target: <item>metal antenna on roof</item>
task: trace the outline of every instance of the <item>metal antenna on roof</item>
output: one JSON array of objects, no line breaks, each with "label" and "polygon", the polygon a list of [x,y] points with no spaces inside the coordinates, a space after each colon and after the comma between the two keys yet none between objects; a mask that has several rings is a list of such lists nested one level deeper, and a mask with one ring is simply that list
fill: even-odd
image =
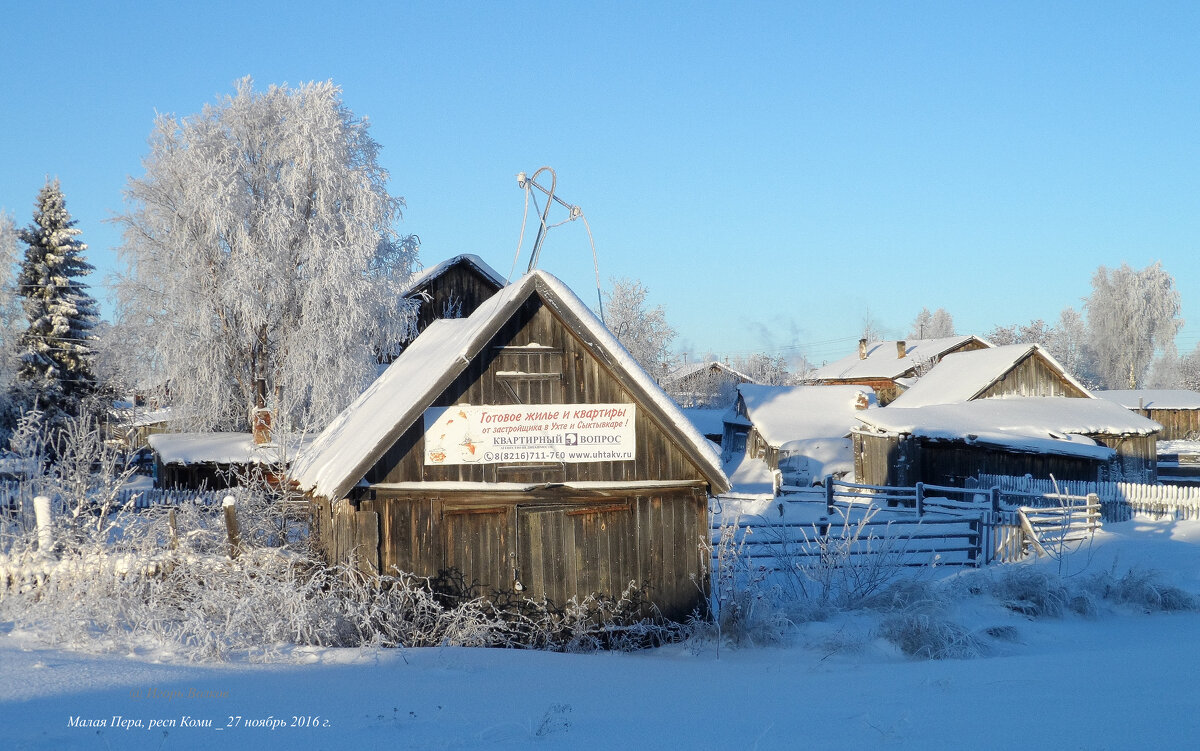
[{"label": "metal antenna on roof", "polygon": [[[579,206],[570,204],[555,195],[556,185],[556,173],[550,166],[542,166],[529,177],[523,170],[517,174],[518,186],[526,192],[526,217],[528,212],[528,203],[532,200],[537,211],[537,200],[533,193],[534,187],[546,195],[545,207],[540,211],[540,222],[526,273],[533,271],[537,266],[543,244],[550,229],[581,218],[587,231],[592,252],[600,316],[603,321],[603,305],[600,287],[597,256],[593,237],[587,220]],[[552,201],[568,210],[568,218],[555,224],[547,224]],[[550,185],[549,189],[538,183],[537,178],[542,172],[548,172],[550,176]],[[523,239],[525,219],[522,220],[522,239]],[[520,242],[516,253],[519,258]]]}]

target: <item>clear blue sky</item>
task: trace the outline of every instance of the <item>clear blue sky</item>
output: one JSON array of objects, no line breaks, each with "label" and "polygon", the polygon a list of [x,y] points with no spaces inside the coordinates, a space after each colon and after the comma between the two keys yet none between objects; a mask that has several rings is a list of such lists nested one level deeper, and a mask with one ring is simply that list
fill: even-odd
[{"label": "clear blue sky", "polygon": [[[678,331],[681,350],[732,354],[799,346],[816,363],[850,353],[868,315],[892,335],[902,336],[922,306],[947,308],[964,334],[1041,317],[1053,323],[1062,307],[1080,305],[1096,267],[1161,262],[1179,283],[1188,325],[1178,343],[1189,352],[1200,339],[1200,9],[1196,3],[527,3],[283,3],[6,3],[0,13],[0,206],[25,225],[45,176],[58,176],[101,276],[115,270],[119,232],[104,219],[121,210],[126,176],[139,174],[155,111],[192,115],[249,74],[259,85],[331,79],[342,87],[346,106],[371,120],[395,192],[409,203],[401,230],[420,235],[425,264],[470,251],[507,274],[517,245],[524,199],[513,175],[548,164],[557,170],[560,196],[584,209],[594,232],[602,276],[640,278]],[[595,300],[591,254],[579,222],[552,230],[539,264],[571,284],[587,302]]]}]

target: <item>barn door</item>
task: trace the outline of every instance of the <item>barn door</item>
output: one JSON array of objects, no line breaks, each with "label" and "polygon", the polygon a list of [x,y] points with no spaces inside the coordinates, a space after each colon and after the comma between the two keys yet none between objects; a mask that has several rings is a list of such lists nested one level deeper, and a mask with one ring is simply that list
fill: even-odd
[{"label": "barn door", "polygon": [[448,507],[443,510],[442,525],[444,532],[444,554],[445,570],[460,573],[466,586],[477,585],[479,594],[488,595],[497,591],[507,591],[513,588],[512,570],[515,553],[513,548],[514,536],[512,530],[512,506],[493,507]]},{"label": "barn door", "polygon": [[516,530],[517,542],[517,575],[523,586],[523,595],[535,598],[544,597],[559,606],[573,597],[582,598],[594,593],[616,596],[622,592],[629,581],[637,579],[636,530],[630,505],[626,503],[593,504],[566,504],[521,506],[517,508]]}]

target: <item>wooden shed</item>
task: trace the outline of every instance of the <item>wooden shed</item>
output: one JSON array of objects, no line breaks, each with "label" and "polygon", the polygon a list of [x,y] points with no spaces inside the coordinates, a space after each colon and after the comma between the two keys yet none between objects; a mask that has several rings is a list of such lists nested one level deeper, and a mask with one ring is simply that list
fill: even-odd
[{"label": "wooden shed", "polygon": [[891,406],[858,414],[862,427],[852,434],[856,477],[866,484],[910,486],[918,482],[963,487],[967,479],[983,473],[1069,480],[1156,482],[1155,437],[1160,425],[1103,400],[1056,397],[1012,397],[908,408]]},{"label": "wooden shed", "polygon": [[287,452],[275,443],[256,443],[253,433],[216,432],[212,433],[158,433],[148,436],[148,444],[155,456],[156,487],[171,489],[217,490],[229,487],[251,474],[253,470],[263,472],[279,466]]},{"label": "wooden shed", "polygon": [[292,477],[312,498],[319,544],[330,562],[354,558],[366,571],[403,571],[430,578],[452,570],[485,593],[513,592],[559,604],[594,593],[618,596],[630,582],[647,586],[649,597],[667,617],[681,618],[706,605],[709,582],[708,497],[729,488],[716,452],[578,298],[552,275],[536,270],[489,298],[469,318],[434,321],[365,393],[332,422],[297,459]]},{"label": "wooden shed", "polygon": [[894,408],[906,408],[971,401],[979,399],[1017,397],[1048,397],[1093,398],[1087,389],[1062,367],[1044,348],[1036,344],[1016,344],[951,353],[945,356],[915,383],[889,405]]},{"label": "wooden shed", "polygon": [[423,331],[432,321],[445,318],[461,318],[469,316],[485,301],[506,285],[506,278],[477,256],[472,254],[462,254],[418,272],[414,277],[405,296],[420,302],[417,326],[418,332]]},{"label": "wooden shed", "polygon": [[1138,414],[1160,423],[1163,427],[1158,439],[1162,441],[1200,441],[1200,392],[1178,389],[1144,389],[1139,390],[1119,390],[1095,391],[1095,396],[1110,400]]},{"label": "wooden shed", "polygon": [[[471,254],[462,254],[421,270],[414,275],[403,295],[405,299],[415,302],[418,306],[415,330],[418,334],[423,331],[435,320],[464,318],[470,315],[485,301],[506,285],[506,279],[478,256]],[[381,363],[391,363],[412,339],[395,344],[394,348],[379,355]]]},{"label": "wooden shed", "polygon": [[761,460],[769,470],[780,470],[784,484],[807,486],[823,480],[826,475],[849,473],[852,465],[850,431],[858,425],[855,414],[875,405],[875,397],[869,388],[858,386],[771,386],[744,384],[738,387],[736,404],[725,414],[722,458],[728,463],[740,454],[751,460]]},{"label": "wooden shed", "polygon": [[753,379],[721,362],[713,360],[704,362],[686,363],[666,373],[659,381],[665,391],[681,406],[687,408],[728,408],[734,399],[738,385],[745,383],[754,383]]},{"label": "wooden shed", "polygon": [[865,338],[859,341],[858,353],[817,368],[805,378],[807,383],[829,385],[860,385],[872,388],[881,406],[889,404],[927,372],[935,364],[949,354],[991,347],[987,341],[974,336],[966,335],[933,339],[868,342]]}]

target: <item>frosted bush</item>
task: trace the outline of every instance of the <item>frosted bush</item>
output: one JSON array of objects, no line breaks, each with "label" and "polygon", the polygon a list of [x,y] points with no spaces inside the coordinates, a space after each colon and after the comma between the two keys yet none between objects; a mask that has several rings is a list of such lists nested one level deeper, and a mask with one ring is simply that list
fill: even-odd
[{"label": "frosted bush", "polygon": [[939,608],[918,604],[886,618],[880,626],[879,635],[893,643],[905,654],[912,657],[931,659],[957,659],[977,657],[983,653],[983,647],[978,638],[962,626],[951,621],[942,614]]}]

